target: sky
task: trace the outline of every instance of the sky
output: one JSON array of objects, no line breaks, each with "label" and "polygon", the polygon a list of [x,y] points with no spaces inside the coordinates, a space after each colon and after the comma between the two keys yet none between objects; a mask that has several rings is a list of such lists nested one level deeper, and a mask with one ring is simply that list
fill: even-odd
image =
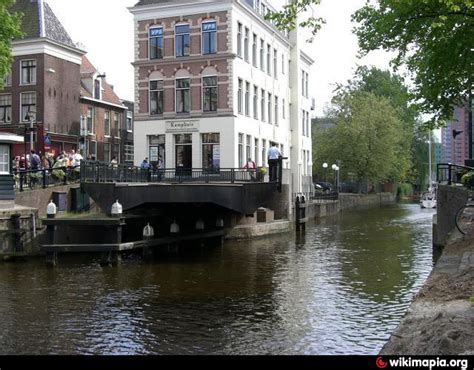
[{"label": "sky", "polygon": [[[138,0],[81,0],[80,2],[64,0],[47,0],[51,7],[70,35],[74,42],[83,44],[88,56],[91,61],[101,73],[106,73],[108,82],[113,85],[116,92],[122,99],[133,100],[133,68],[131,64],[133,60],[133,17],[127,8],[133,6]],[[312,44],[308,44],[305,50],[316,62],[313,68],[311,80],[310,93],[316,100],[316,115],[321,116],[326,105],[330,102],[334,88],[337,83],[344,83],[353,76],[356,65],[373,65],[383,69],[389,68],[389,55],[384,52],[373,52],[363,59],[357,59],[358,48],[356,36],[352,34],[351,14],[364,5],[367,0],[322,0],[321,5],[314,7],[315,15],[323,17],[326,23]],[[277,6],[285,0],[275,0]]]}]

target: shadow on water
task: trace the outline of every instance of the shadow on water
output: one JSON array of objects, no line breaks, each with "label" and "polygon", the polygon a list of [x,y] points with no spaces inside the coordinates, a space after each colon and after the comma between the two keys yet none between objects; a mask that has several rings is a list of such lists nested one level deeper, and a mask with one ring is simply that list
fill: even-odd
[{"label": "shadow on water", "polygon": [[15,265],[0,264],[0,313],[4,319],[0,323],[0,351],[4,354],[354,354],[376,354],[404,315],[410,301],[431,270],[431,216],[410,205],[396,207],[347,213],[310,224],[305,235],[283,235],[246,242],[227,242],[223,247],[189,248],[158,254],[152,262],[144,262],[136,255],[128,255],[117,268],[100,268],[98,260],[88,255],[61,257],[58,269],[47,269],[41,261]]}]

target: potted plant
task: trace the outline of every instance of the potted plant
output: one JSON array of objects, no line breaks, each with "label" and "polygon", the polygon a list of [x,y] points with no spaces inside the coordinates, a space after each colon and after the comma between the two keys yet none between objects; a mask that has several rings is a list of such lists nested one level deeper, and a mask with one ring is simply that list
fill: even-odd
[{"label": "potted plant", "polygon": [[258,168],[257,169],[256,176],[256,180],[260,182],[263,182],[267,173],[267,169],[264,167],[260,167]]}]

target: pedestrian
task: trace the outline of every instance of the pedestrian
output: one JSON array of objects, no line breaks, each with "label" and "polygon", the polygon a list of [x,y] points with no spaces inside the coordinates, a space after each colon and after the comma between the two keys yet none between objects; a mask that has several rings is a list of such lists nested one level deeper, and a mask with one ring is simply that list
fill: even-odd
[{"label": "pedestrian", "polygon": [[117,168],[118,166],[118,162],[115,156],[113,156],[111,162],[112,168]]},{"label": "pedestrian", "polygon": [[148,157],[146,157],[142,162],[140,168],[141,166],[141,169],[145,170],[149,170],[150,168],[150,163],[148,161]]},{"label": "pedestrian", "polygon": [[40,157],[36,154],[35,150],[31,150],[31,154],[30,158],[31,168],[33,170],[37,170],[39,169],[41,165],[41,161]]},{"label": "pedestrian", "polygon": [[269,175],[270,180],[268,181],[273,182],[278,180],[278,168],[281,156],[281,151],[277,148],[275,143],[271,143],[271,146],[268,151],[268,155]]},{"label": "pedestrian", "polygon": [[164,164],[163,160],[161,156],[159,156],[157,164],[158,178],[159,183],[162,180],[164,172]]},{"label": "pedestrian", "polygon": [[256,177],[256,175],[255,177],[257,167],[255,162],[250,158],[248,158],[246,163],[243,168],[248,170],[247,171],[249,172],[251,181],[255,181]]}]

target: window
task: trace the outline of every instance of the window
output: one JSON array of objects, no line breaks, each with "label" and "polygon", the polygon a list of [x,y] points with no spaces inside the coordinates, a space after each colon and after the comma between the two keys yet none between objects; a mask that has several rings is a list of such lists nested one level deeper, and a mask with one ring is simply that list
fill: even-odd
[{"label": "window", "polygon": [[266,94],[265,90],[262,89],[261,92],[261,119],[264,123],[265,121],[265,116],[266,104],[265,100],[266,98]]},{"label": "window", "polygon": [[99,79],[95,79],[94,82],[94,98],[98,100],[102,99],[101,98],[101,81]]},{"label": "window", "polygon": [[217,112],[218,96],[218,85],[217,76],[210,77],[203,77],[203,112]]},{"label": "window", "polygon": [[267,101],[268,109],[268,123],[271,124],[272,124],[272,94],[270,93],[268,93],[268,103]]},{"label": "window", "polygon": [[257,35],[255,34],[253,34],[253,38],[252,53],[252,62],[254,67],[257,67]]},{"label": "window", "polygon": [[110,162],[111,160],[110,143],[104,143],[104,161],[106,162]]},{"label": "window", "polygon": [[271,75],[271,47],[268,43],[267,46],[267,57],[266,55],[267,61],[267,74],[270,75]]},{"label": "window", "polygon": [[242,97],[243,91],[243,82],[240,78],[238,81],[238,92],[237,96],[238,102],[238,113],[241,114],[243,113],[243,106],[242,108],[243,100],[243,95]]},{"label": "window", "polygon": [[176,57],[190,56],[190,39],[189,30],[190,28],[188,24],[180,25],[175,27],[175,37]]},{"label": "window", "polygon": [[124,147],[124,158],[125,162],[132,163],[134,162],[134,148],[133,144],[125,144]]},{"label": "window", "polygon": [[10,94],[2,94],[4,95],[0,95],[0,123],[11,123],[12,103],[12,95]]},{"label": "window", "polygon": [[94,133],[93,120],[93,108],[88,108],[87,113],[87,118],[86,116],[87,122],[87,132],[88,134],[92,134]]},{"label": "window", "polygon": [[273,61],[274,67],[273,65],[273,70],[275,79],[279,78],[278,77],[278,73],[277,58],[277,51],[278,50],[274,49]]},{"label": "window", "polygon": [[251,137],[252,136],[248,135],[246,137],[246,156],[245,160],[249,158],[251,158]]},{"label": "window", "polygon": [[220,147],[220,133],[209,133],[207,134],[202,134],[202,169],[220,169],[220,158],[221,154]]},{"label": "window", "polygon": [[266,157],[266,140],[264,139],[262,139],[262,151],[261,155],[262,161],[262,166],[264,166],[267,164],[265,163]]},{"label": "window", "polygon": [[24,60],[26,61],[21,61],[21,84],[24,85],[29,85],[36,84],[36,60]]},{"label": "window", "polygon": [[258,87],[254,85],[253,105],[253,113],[254,119],[258,119]]},{"label": "window", "polygon": [[210,22],[206,22],[202,24],[202,48],[203,48],[202,52],[204,55],[209,54],[213,54],[217,53],[217,25],[215,21]]},{"label": "window", "polygon": [[259,151],[259,141],[258,139],[254,139],[254,160],[257,164],[259,161],[258,162]]},{"label": "window", "polygon": [[281,57],[282,64],[281,66],[282,74],[285,74],[285,56],[283,53]]},{"label": "window", "polygon": [[302,96],[305,96],[305,73],[302,69],[301,74],[301,86]]},{"label": "window", "polygon": [[95,141],[88,141],[87,144],[87,151],[88,155],[89,155],[95,160],[97,157],[97,142]]},{"label": "window", "polygon": [[306,95],[305,95],[308,99],[309,95],[309,75],[310,74],[306,73],[305,89],[305,91]]},{"label": "window", "polygon": [[248,82],[246,82],[245,97],[245,115],[248,116],[250,115],[250,83]]},{"label": "window", "polygon": [[244,59],[247,63],[249,60],[249,29],[247,28],[245,28],[244,49]]},{"label": "window", "polygon": [[149,31],[149,55],[150,59],[159,59],[163,58],[163,28],[161,27],[159,28],[151,28]]},{"label": "window", "polygon": [[302,94],[304,97],[308,97],[309,93],[309,89],[308,91],[309,85],[309,74],[302,70]]},{"label": "window", "polygon": [[4,86],[7,87],[12,85],[12,75],[11,73],[7,75],[4,78]]},{"label": "window", "polygon": [[9,174],[10,172],[10,149],[9,145],[0,145],[0,174]]},{"label": "window", "polygon": [[[114,112],[114,136],[118,138],[120,137],[120,114],[116,112]],[[118,160],[118,157],[117,158]]]},{"label": "window", "polygon": [[105,111],[104,118],[104,133],[106,136],[110,136],[110,111]]},{"label": "window", "polygon": [[133,132],[133,113],[131,111],[127,111],[126,122],[126,128],[128,132]]},{"label": "window", "polygon": [[275,121],[275,125],[278,126],[279,122],[279,112],[278,108],[279,100],[277,96],[275,96],[274,106],[275,110],[275,115],[274,119]]},{"label": "window", "polygon": [[306,114],[305,116],[305,112],[303,109],[302,114],[302,135],[305,136],[306,136],[305,127],[306,127],[305,120]]},{"label": "window", "polygon": [[282,118],[285,119],[286,119],[286,105],[285,107],[286,102],[285,99],[282,99]]},{"label": "window", "polygon": [[243,147],[244,143],[243,145],[244,135],[241,133],[239,133],[238,136],[238,167],[241,168],[244,166],[244,160],[243,155],[244,157]]},{"label": "window", "polygon": [[310,121],[309,112],[306,112],[306,133],[309,138],[310,136]]},{"label": "window", "polygon": [[240,57],[242,57],[242,24],[240,23],[238,23],[237,44],[237,55]]},{"label": "window", "polygon": [[263,72],[265,70],[265,66],[264,49],[264,40],[262,39],[260,39],[260,68]]},{"label": "window", "polygon": [[36,112],[36,93],[34,92],[31,92],[27,93],[21,93],[21,122],[25,122],[29,121],[29,113],[32,112]]},{"label": "window", "polygon": [[165,147],[166,140],[164,139],[166,139],[165,135],[159,135],[157,136],[148,136],[148,141],[149,145],[148,149],[149,155],[149,162],[155,164],[157,164],[160,157],[161,157],[164,166],[165,164],[165,153],[166,145]]},{"label": "window", "polygon": [[176,113],[190,113],[190,78],[184,79],[176,79]]},{"label": "window", "polygon": [[150,115],[159,115],[163,114],[164,100],[164,88],[163,81],[150,81]]},{"label": "window", "polygon": [[120,162],[120,144],[114,144],[113,147],[113,158],[114,156],[119,164]]}]

